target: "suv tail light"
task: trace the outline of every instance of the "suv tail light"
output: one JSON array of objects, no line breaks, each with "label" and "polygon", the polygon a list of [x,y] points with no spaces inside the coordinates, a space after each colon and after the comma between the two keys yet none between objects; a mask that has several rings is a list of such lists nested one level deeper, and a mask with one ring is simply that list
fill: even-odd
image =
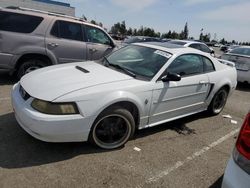
[{"label": "suv tail light", "polygon": [[240,132],[236,143],[236,147],[234,150],[233,156],[236,163],[244,170],[249,174],[250,174],[250,112],[249,112],[245,119]]}]

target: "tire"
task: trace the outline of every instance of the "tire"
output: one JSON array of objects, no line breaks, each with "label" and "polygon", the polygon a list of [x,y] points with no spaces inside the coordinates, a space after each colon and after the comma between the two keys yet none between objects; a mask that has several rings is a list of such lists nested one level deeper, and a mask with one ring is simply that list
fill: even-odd
[{"label": "tire", "polygon": [[39,59],[32,59],[24,61],[18,69],[17,71],[17,75],[18,79],[21,79],[21,77],[28,73],[43,67],[47,66],[49,64],[45,61],[43,61]]},{"label": "tire", "polygon": [[127,110],[119,107],[115,107],[107,110],[100,114],[93,124],[92,129],[90,135],[90,141],[94,144],[103,149],[114,149],[118,148],[122,146],[134,135],[135,129],[135,122],[133,117],[131,113]]},{"label": "tire", "polygon": [[209,114],[214,115],[218,115],[223,109],[226,103],[228,95],[228,91],[224,88],[221,88],[214,96],[208,108],[208,110]]}]

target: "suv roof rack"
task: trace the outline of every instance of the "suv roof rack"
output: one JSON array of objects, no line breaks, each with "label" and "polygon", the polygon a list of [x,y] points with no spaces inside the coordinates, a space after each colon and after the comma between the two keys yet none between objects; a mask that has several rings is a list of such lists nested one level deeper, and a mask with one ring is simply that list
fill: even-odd
[{"label": "suv roof rack", "polygon": [[67,18],[80,21],[86,22],[87,21],[83,19],[85,18],[80,18],[72,16],[70,16],[62,14],[56,13],[45,11],[34,9],[27,8],[23,7],[14,6],[10,6],[5,8],[12,9],[25,11],[29,11],[39,13],[50,15],[60,17]]}]

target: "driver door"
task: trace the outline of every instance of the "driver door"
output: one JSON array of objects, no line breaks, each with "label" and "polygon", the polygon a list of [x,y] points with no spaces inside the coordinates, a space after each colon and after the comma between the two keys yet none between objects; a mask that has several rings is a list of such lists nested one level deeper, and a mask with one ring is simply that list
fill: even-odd
[{"label": "driver door", "polygon": [[153,92],[152,103],[150,111],[150,115],[149,124],[157,123],[162,121],[163,122],[168,119],[172,119],[199,111],[206,107],[205,102],[210,86],[208,76],[204,72],[203,67],[203,61],[199,55],[193,54],[188,54],[177,57],[170,65],[165,72],[177,73],[183,78],[179,81],[172,81],[164,82],[160,80],[156,82]]}]

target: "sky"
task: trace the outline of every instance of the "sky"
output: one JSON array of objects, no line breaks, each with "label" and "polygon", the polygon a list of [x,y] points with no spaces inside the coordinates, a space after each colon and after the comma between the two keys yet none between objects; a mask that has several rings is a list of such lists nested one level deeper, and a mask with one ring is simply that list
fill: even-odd
[{"label": "sky", "polygon": [[215,39],[219,40],[223,38],[229,41],[234,40],[241,42],[250,42],[250,0],[67,0],[60,0],[58,1],[69,3],[76,8],[76,16],[81,17],[83,14],[89,20],[93,19],[99,22],[102,22],[104,26],[109,30],[113,24],[125,20],[127,28],[131,27],[137,29],[141,26],[153,28],[157,32],[165,33],[170,30],[178,32],[182,31],[186,22],[188,23],[189,32],[189,36],[198,39],[202,28],[203,30],[203,34],[210,33],[211,35],[211,39]]}]

